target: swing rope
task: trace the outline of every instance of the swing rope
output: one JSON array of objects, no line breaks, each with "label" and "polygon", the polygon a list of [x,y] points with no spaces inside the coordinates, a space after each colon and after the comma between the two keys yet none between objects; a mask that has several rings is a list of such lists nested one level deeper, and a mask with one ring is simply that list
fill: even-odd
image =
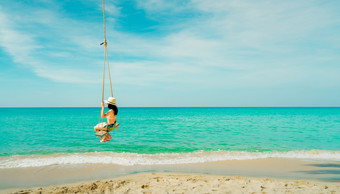
[{"label": "swing rope", "polygon": [[[103,16],[104,34],[104,42],[100,45],[104,44],[104,57],[103,70],[103,74],[102,91],[102,104],[104,101],[104,95],[105,71],[106,61],[107,63],[108,69],[108,73],[110,82],[111,96],[113,97],[112,83],[111,80],[110,69],[108,57],[107,46],[106,33],[105,16],[105,9],[104,0],[103,1]],[[99,118],[99,122],[100,124],[102,120],[103,122],[103,117],[102,119],[100,114]]]}]

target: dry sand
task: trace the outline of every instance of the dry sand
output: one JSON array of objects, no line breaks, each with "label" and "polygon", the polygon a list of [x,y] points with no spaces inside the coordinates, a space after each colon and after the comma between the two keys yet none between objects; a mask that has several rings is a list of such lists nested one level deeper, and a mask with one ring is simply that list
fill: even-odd
[{"label": "dry sand", "polygon": [[323,182],[300,180],[291,180],[264,178],[229,177],[223,176],[190,174],[166,173],[141,173],[107,180],[87,182],[72,184],[20,190],[16,189],[6,190],[0,190],[1,193],[86,193],[168,193],[306,193],[310,194],[315,193],[340,193],[340,183]]}]

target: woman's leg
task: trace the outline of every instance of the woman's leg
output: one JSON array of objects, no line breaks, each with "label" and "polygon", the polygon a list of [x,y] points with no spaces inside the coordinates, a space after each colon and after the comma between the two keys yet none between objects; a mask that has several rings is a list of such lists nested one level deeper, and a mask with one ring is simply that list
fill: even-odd
[{"label": "woman's leg", "polygon": [[95,131],[98,132],[100,131],[100,129],[97,124],[94,128]]},{"label": "woman's leg", "polygon": [[109,142],[110,140],[110,138],[108,138],[108,132],[107,134],[103,136],[104,138],[99,142]]},{"label": "woman's leg", "polygon": [[97,124],[94,128],[95,131],[98,132],[102,130],[106,130],[106,123],[101,123]]}]

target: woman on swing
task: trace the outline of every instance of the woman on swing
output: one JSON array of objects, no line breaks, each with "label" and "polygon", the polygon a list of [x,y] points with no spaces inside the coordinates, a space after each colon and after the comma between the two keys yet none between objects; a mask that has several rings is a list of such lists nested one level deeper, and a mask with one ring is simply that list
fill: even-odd
[{"label": "woman on swing", "polygon": [[101,106],[101,118],[107,118],[107,123],[105,122],[97,124],[94,128],[94,130],[97,132],[104,131],[108,132],[106,134],[102,136],[102,138],[101,142],[109,142],[112,137],[109,133],[111,131],[119,126],[119,123],[116,122],[116,118],[118,113],[118,109],[116,105],[115,98],[111,97],[109,97],[108,100],[105,100],[105,103],[107,103],[109,110],[108,112],[104,114],[104,104],[102,101]]}]

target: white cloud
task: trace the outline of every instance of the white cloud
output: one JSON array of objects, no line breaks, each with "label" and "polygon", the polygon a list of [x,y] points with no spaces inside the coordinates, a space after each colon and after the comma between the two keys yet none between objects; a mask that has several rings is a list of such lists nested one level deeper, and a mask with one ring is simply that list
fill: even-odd
[{"label": "white cloud", "polygon": [[[285,1],[275,2],[261,1],[257,2],[249,1],[209,1],[193,0],[182,7],[180,11],[194,11],[203,12],[196,17],[190,18],[179,24],[170,23],[174,29],[179,29],[155,40],[138,41],[138,46],[131,45],[128,52],[132,55],[146,56],[165,65],[176,62],[193,69],[199,67],[204,68],[208,71],[219,71],[222,67],[225,74],[217,78],[211,79],[209,84],[227,85],[231,83],[236,86],[263,87],[272,87],[285,84],[298,83],[311,86],[316,80],[323,79],[329,81],[322,83],[332,85],[340,82],[339,78],[334,77],[330,78],[326,76],[336,70],[339,74],[339,69],[330,69],[319,67],[330,65],[340,61],[339,57],[330,51],[327,55],[316,46],[309,47],[305,44],[324,44],[331,43],[327,37],[320,36],[315,32],[321,32],[321,35],[333,35],[324,30],[340,22],[332,5],[323,4],[319,6],[319,2],[289,2]],[[157,19],[156,14],[163,15],[175,14],[180,9],[171,9],[175,7],[181,7],[177,1],[170,2],[152,0],[137,2],[140,7],[145,9],[152,19]],[[322,60],[324,57],[310,53],[321,53],[333,59],[333,61]],[[315,74],[319,70],[325,72],[315,79]],[[163,17],[159,17],[159,21],[163,22]],[[299,77],[289,75],[304,75]]]},{"label": "white cloud", "polygon": [[[48,46],[48,42],[45,44],[36,40],[36,35],[29,31],[20,30],[20,23],[30,20],[32,23],[32,18],[38,18],[33,22],[39,22],[42,26],[43,24],[50,25],[55,25],[57,24],[56,20],[51,19],[52,13],[47,13],[47,11],[41,11],[36,15],[26,18],[18,16],[10,19],[8,18],[14,15],[2,12],[4,11],[0,8],[0,46],[12,57],[14,62],[18,64],[22,67],[29,68],[38,76],[50,79],[58,82],[81,83],[91,83],[98,82],[87,78],[93,77],[93,72],[79,68],[79,66],[72,67],[74,64],[60,64],[52,60],[66,56],[66,52],[45,52]],[[67,40],[71,41],[73,40],[70,36]],[[47,17],[42,17],[43,15],[47,15]],[[45,61],[44,56],[48,58]],[[66,38],[61,36],[58,38]],[[50,20],[46,19],[50,18]]]},{"label": "white cloud", "polygon": [[180,6],[177,5],[178,1],[174,1],[158,0],[150,0],[138,1],[139,0],[135,1],[137,5],[137,7],[144,9],[148,12],[161,12],[166,10],[167,11],[171,10],[172,11],[179,9],[180,9]]},{"label": "white cloud", "polygon": [[34,44],[34,40],[30,36],[26,34],[20,33],[10,28],[11,23],[6,14],[2,13],[1,10],[1,6],[0,9],[0,37],[1,37],[0,41],[0,45],[4,48],[6,52],[13,56],[19,56],[15,58],[14,57],[15,62],[21,63],[26,61],[29,57],[30,59],[29,53],[36,49],[41,48],[40,46]]},{"label": "white cloud", "polygon": [[[115,16],[120,16],[122,14],[121,11],[122,8],[121,7],[117,7],[114,3],[113,1],[107,1],[105,4],[105,13],[108,13],[108,15]],[[102,3],[100,7],[102,8]]]}]

